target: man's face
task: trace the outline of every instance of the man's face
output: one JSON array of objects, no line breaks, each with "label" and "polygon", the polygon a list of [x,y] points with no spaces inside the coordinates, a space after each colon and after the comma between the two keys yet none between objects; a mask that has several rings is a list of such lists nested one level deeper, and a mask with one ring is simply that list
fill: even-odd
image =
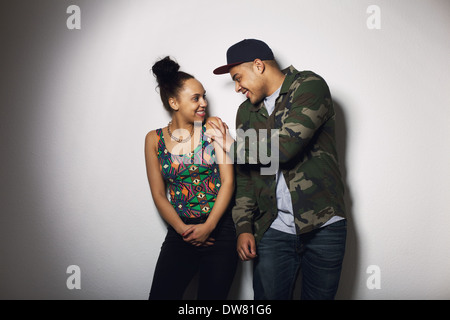
[{"label": "man's face", "polygon": [[232,79],[235,83],[235,91],[243,94],[249,99],[251,103],[255,105],[261,101],[266,97],[264,89],[264,83],[261,74],[253,62],[248,62],[235,66],[230,69],[230,74]]}]

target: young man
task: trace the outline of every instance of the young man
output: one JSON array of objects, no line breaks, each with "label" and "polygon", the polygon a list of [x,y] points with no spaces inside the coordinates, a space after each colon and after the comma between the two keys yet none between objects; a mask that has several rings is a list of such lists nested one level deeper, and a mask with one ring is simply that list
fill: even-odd
[{"label": "young man", "polygon": [[[246,95],[247,99],[238,109],[236,121],[237,141],[226,139],[225,125],[221,123],[215,128],[218,133],[212,136],[234,157],[237,164],[236,173],[236,203],[232,213],[238,237],[237,252],[243,261],[254,259],[254,274],[253,283],[255,299],[291,299],[299,269],[302,274],[301,299],[334,299],[338,286],[345,249],[346,231],[345,209],[343,197],[344,187],[340,173],[335,144],[335,114],[329,89],[324,79],[310,71],[299,72],[292,66],[283,71],[279,69],[271,49],[262,40],[246,39],[230,47],[227,52],[227,64],[214,70],[215,74],[229,73],[234,82],[236,91]],[[271,160],[277,162],[275,171],[267,174],[267,161],[263,162],[260,150],[267,150]],[[244,136],[250,130],[256,133],[257,138],[247,142]]]}]

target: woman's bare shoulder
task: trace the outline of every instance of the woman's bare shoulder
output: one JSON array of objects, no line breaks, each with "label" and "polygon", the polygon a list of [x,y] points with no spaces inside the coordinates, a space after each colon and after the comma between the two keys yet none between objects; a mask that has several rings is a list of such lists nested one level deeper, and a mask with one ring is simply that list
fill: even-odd
[{"label": "woman's bare shoulder", "polygon": [[215,124],[215,125],[219,125],[219,118],[217,117],[211,116],[213,117],[208,117],[205,124],[207,130],[212,128],[211,124],[209,123],[211,122]]},{"label": "woman's bare shoulder", "polygon": [[157,130],[152,130],[148,132],[145,137],[145,146],[147,147],[156,146],[158,141],[159,137],[157,133]]}]

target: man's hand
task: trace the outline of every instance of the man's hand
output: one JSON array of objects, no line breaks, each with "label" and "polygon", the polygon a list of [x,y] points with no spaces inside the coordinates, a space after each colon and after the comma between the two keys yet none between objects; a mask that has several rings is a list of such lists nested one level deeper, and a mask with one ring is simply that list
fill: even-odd
[{"label": "man's hand", "polygon": [[229,132],[228,127],[219,117],[215,122],[211,121],[208,121],[208,122],[212,129],[206,131],[206,135],[208,136],[218,144],[225,152],[229,152],[231,147],[231,146],[235,141]]},{"label": "man's hand", "polygon": [[237,251],[239,256],[242,261],[247,261],[253,259],[257,256],[256,253],[256,243],[253,234],[249,233],[243,233],[241,234],[240,234],[237,240]]}]

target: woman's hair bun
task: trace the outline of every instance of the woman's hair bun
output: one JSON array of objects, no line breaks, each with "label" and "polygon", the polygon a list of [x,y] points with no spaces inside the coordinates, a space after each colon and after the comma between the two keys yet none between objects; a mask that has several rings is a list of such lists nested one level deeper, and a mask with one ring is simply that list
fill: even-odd
[{"label": "woman's hair bun", "polygon": [[164,106],[169,112],[173,111],[168,102],[170,97],[176,97],[183,86],[185,81],[194,77],[191,75],[182,71],[179,71],[180,67],[178,63],[173,60],[168,56],[158,61],[153,65],[152,70],[157,80],[160,93],[161,100]]},{"label": "woman's hair bun", "polygon": [[157,79],[157,80],[160,85],[169,82],[169,83],[174,80],[177,76],[178,72],[180,68],[179,64],[171,59],[169,56],[166,57],[158,61],[153,65],[152,69],[153,73]]}]

